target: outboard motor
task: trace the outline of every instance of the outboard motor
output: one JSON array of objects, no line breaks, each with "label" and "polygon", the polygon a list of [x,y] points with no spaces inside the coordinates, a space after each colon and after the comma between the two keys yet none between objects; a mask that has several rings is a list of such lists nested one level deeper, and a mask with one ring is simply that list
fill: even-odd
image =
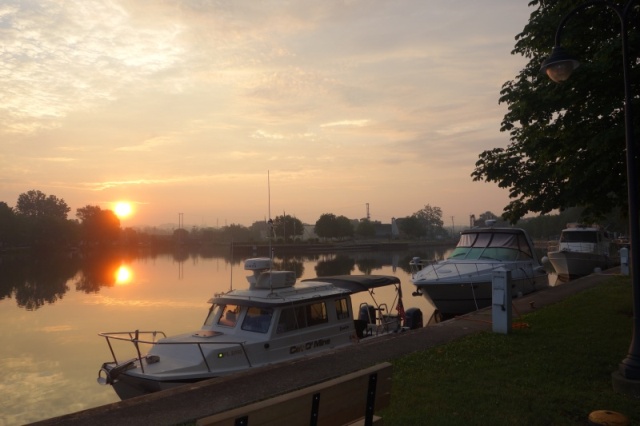
[{"label": "outboard motor", "polygon": [[408,308],[405,313],[405,317],[404,326],[409,328],[411,330],[421,328],[423,327],[423,314],[419,308]]},{"label": "outboard motor", "polygon": [[376,322],[376,318],[375,307],[371,305],[365,304],[361,304],[358,319],[364,321],[368,324],[375,324]]}]

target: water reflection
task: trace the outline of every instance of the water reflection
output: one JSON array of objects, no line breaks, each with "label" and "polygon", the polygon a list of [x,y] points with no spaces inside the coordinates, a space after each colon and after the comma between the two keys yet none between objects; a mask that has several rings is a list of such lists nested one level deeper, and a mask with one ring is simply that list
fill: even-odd
[{"label": "water reflection", "polygon": [[[232,266],[239,266],[252,254],[235,255],[228,249],[221,250],[181,248],[170,252],[126,252],[114,251],[94,252],[87,254],[53,254],[46,256],[5,256],[1,258],[2,270],[0,277],[0,300],[14,298],[18,306],[27,310],[36,310],[47,304],[52,304],[58,301],[70,290],[69,283],[78,291],[86,293],[99,293],[102,288],[120,286],[133,283],[135,271],[131,266],[135,260],[152,261],[161,257],[169,257],[177,263],[179,280],[183,279],[184,262],[190,261],[195,264],[200,259],[219,259]],[[414,255],[426,259],[442,259],[449,248],[443,247],[417,250],[409,252],[356,252],[274,256],[274,265],[276,269],[295,271],[296,278],[320,276],[356,274],[374,274],[383,267],[391,266],[394,274],[398,268],[409,275],[409,261]],[[312,271],[305,271],[305,264],[314,264]]]},{"label": "water reflection", "polygon": [[[0,331],[0,367],[3,371],[6,398],[0,400],[0,425],[9,426],[24,424],[117,401],[117,397],[111,389],[96,385],[97,370],[102,362],[110,360],[108,346],[96,334],[100,332],[131,330],[161,330],[170,335],[198,330],[205,318],[209,308],[207,301],[213,294],[233,288],[246,288],[249,272],[243,269],[244,259],[267,254],[250,252],[232,254],[230,249],[219,250],[186,248],[174,251],[97,252],[85,254],[38,256],[0,256],[0,321],[4,326]],[[396,275],[404,285],[406,307],[420,307],[428,318],[432,309],[424,297],[411,298],[411,285],[407,275],[409,259],[414,255],[426,258],[442,257],[447,248],[430,251],[392,252],[383,251],[297,254],[275,254],[274,261],[276,269],[292,270],[300,280],[323,275],[358,274],[366,273]],[[385,294],[383,289],[377,289],[376,298],[391,300],[396,293]],[[353,300],[355,306],[370,299],[367,295],[355,294]]]},{"label": "water reflection", "polygon": [[115,275],[116,285],[126,285],[131,283],[133,275],[132,271],[130,267],[126,265],[121,265],[116,272]]},{"label": "water reflection", "polygon": [[23,257],[10,257],[2,259],[2,274],[0,274],[0,300],[13,297],[16,301],[17,305],[28,310],[36,310],[44,305],[54,303],[63,297],[68,290],[67,282],[74,277],[78,270],[78,265],[69,259],[58,256],[46,257]]}]

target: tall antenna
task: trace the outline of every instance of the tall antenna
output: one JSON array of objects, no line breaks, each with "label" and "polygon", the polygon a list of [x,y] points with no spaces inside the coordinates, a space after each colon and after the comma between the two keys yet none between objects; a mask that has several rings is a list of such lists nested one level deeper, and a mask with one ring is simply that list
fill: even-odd
[{"label": "tall antenna", "polygon": [[[268,170],[268,212],[269,218],[268,222],[269,230],[268,229],[269,235],[269,249],[270,265],[270,269],[274,268],[273,267],[273,252],[272,243],[273,225],[273,221],[271,218],[271,214],[270,191],[270,174]],[[270,272],[269,277],[269,283],[270,291],[273,292],[272,285],[272,275]]]},{"label": "tall antenna", "polygon": [[271,215],[270,190],[270,173],[268,170],[268,212],[269,220],[271,220]]}]

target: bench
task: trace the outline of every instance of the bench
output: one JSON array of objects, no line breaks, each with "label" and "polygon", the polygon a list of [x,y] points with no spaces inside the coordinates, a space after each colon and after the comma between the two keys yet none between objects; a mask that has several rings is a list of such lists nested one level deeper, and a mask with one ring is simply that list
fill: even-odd
[{"label": "bench", "polygon": [[382,426],[382,419],[373,412],[390,405],[392,374],[391,363],[385,362],[341,377],[243,406],[200,419],[196,422],[197,426],[269,426],[292,425],[331,426],[341,425],[358,426]]}]

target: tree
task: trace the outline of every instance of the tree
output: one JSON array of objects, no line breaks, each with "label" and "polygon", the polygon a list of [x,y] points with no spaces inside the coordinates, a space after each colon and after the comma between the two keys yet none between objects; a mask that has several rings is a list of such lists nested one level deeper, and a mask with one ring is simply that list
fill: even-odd
[{"label": "tree", "polygon": [[352,221],[348,217],[340,215],[342,216],[337,216],[335,224],[336,228],[337,238],[343,239],[352,238],[354,235],[354,226]]},{"label": "tree", "polygon": [[323,238],[333,238],[335,235],[334,229],[334,225],[336,218],[335,214],[326,213],[322,214],[315,224],[314,231],[318,237]]},{"label": "tree", "polygon": [[376,233],[376,228],[374,224],[368,219],[362,219],[358,224],[355,230],[355,234],[360,237],[366,238],[370,238],[375,237]]},{"label": "tree", "polygon": [[71,243],[73,235],[73,223],[67,219],[67,215],[70,209],[63,199],[59,199],[53,195],[48,196],[38,190],[33,190],[20,194],[16,203],[15,212],[18,219],[25,232],[23,238],[25,243],[42,248],[46,247],[51,248]]},{"label": "tree", "polygon": [[106,244],[118,241],[120,234],[120,221],[113,211],[108,209],[103,210],[98,206],[88,205],[82,208],[78,208],[76,212],[76,216],[80,221],[83,237],[85,242],[90,243]]},{"label": "tree", "polygon": [[26,193],[19,194],[15,210],[18,214],[30,217],[46,217],[54,219],[67,219],[67,215],[70,209],[63,199],[59,199],[53,195],[47,195],[38,190],[31,190]]},{"label": "tree", "polygon": [[438,207],[432,206],[428,204],[422,209],[414,213],[414,216],[423,224],[427,238],[436,238],[447,234],[443,227],[444,223],[442,219],[442,210]]},{"label": "tree", "polygon": [[280,216],[276,216],[273,222],[273,227],[275,234],[278,238],[283,237],[284,241],[291,239],[296,236],[302,236],[304,232],[304,228],[302,222],[298,219],[289,215],[284,215]]},{"label": "tree", "polygon": [[[562,39],[562,46],[574,55],[584,58],[582,65],[565,84],[558,85],[540,72],[540,65],[550,53],[556,29],[563,16],[583,1],[573,0],[560,0],[556,1],[532,0],[529,5],[536,7],[522,33],[517,35],[513,53],[527,57],[530,61],[514,80],[506,82],[501,89],[499,102],[509,105],[501,125],[501,131],[510,133],[510,142],[506,148],[495,148],[481,153],[472,173],[473,180],[497,183],[500,187],[509,189],[510,203],[504,208],[503,217],[513,223],[529,212],[547,213],[555,209],[563,210],[575,206],[584,206],[583,216],[596,219],[617,208],[627,212],[627,202],[622,62],[619,21],[613,11],[603,7],[589,7],[580,12],[567,22]],[[640,81],[638,30],[640,23],[637,19],[630,22],[631,81]],[[635,110],[640,112],[638,96],[633,101]],[[634,127],[638,128],[640,114],[634,116]]]},{"label": "tree", "polygon": [[326,213],[319,218],[315,225],[314,232],[321,238],[344,238],[353,237],[354,233],[354,229],[350,219],[349,219],[344,216],[335,216],[334,214]]},{"label": "tree", "polygon": [[19,241],[19,228],[18,224],[19,222],[12,208],[8,206],[5,202],[0,202],[0,248],[16,245]]},{"label": "tree", "polygon": [[412,215],[407,217],[398,219],[397,223],[400,230],[406,235],[411,238],[424,238],[426,234],[426,226],[416,215]]}]

